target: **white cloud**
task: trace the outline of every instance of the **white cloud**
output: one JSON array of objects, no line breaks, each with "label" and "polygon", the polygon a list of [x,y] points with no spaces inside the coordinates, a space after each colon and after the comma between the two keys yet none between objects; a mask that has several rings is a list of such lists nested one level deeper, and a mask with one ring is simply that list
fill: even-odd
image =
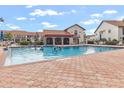
[{"label": "white cloud", "polygon": [[64,12],[60,12],[53,10],[49,9],[45,10],[37,9],[30,13],[31,16],[43,16],[50,15],[48,16],[59,15],[63,15]]},{"label": "white cloud", "polygon": [[27,18],[25,17],[19,17],[17,18],[15,19],[20,21],[21,20],[27,20]]},{"label": "white cloud", "polygon": [[89,15],[93,18],[96,17],[97,18],[102,17],[102,14],[96,13]]},{"label": "white cloud", "polygon": [[37,5],[28,5],[24,7],[27,8],[31,8],[35,6],[39,6]]},{"label": "white cloud", "polygon": [[73,14],[77,12],[76,10],[71,10],[70,11],[66,11],[60,12],[63,14],[61,15],[68,14]]},{"label": "white cloud", "polygon": [[97,28],[93,28],[88,31],[92,34],[94,34],[94,33],[96,29]]},{"label": "white cloud", "polygon": [[21,21],[27,20],[32,21],[36,19],[37,18],[29,18],[23,17],[20,17],[16,18],[16,20]]},{"label": "white cloud", "polygon": [[66,14],[64,13],[66,12],[60,12],[57,14],[62,15]]},{"label": "white cloud", "polygon": [[59,25],[48,23],[50,22],[42,22],[41,25],[43,25],[45,27],[51,28],[56,27]]},{"label": "white cloud", "polygon": [[43,29],[39,29],[39,30],[36,31],[38,32],[43,32]]},{"label": "white cloud", "polygon": [[27,5],[26,8],[32,8],[34,6],[32,5]]},{"label": "white cloud", "polygon": [[[119,12],[115,10],[106,10],[101,13],[95,13],[90,15],[92,19],[93,18],[99,18],[103,16],[105,14],[115,14]],[[91,23],[94,23],[92,22],[91,21],[90,19],[90,22]]]},{"label": "white cloud", "polygon": [[76,13],[78,11],[74,10],[71,10],[72,13]]},{"label": "white cloud", "polygon": [[66,11],[61,11],[61,12],[49,9],[46,10],[36,9],[34,11],[29,14],[29,15],[34,16],[47,16],[45,15],[51,16],[55,16],[67,14],[76,13],[78,11],[74,10]]},{"label": "white cloud", "polygon": [[107,10],[102,13],[107,14],[115,14],[119,12],[115,10],[114,10]]},{"label": "white cloud", "polygon": [[35,18],[29,18],[30,22],[31,21],[35,20]]},{"label": "white cloud", "polygon": [[79,22],[85,25],[90,25],[95,23],[99,23],[101,21],[97,19],[90,19],[88,20]]},{"label": "white cloud", "polygon": [[11,29],[20,29],[20,27],[16,25],[12,24],[6,24],[7,27]]},{"label": "white cloud", "polygon": [[94,24],[94,21],[92,20],[88,20],[80,23],[84,23],[82,24],[86,25]]}]

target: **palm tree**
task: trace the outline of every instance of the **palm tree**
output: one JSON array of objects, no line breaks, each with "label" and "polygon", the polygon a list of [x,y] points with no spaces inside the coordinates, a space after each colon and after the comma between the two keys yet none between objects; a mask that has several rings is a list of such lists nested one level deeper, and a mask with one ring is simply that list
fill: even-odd
[{"label": "palm tree", "polygon": [[[4,41],[3,40],[3,31],[1,31],[0,35],[1,33],[0,40]],[[1,16],[0,21],[2,24],[4,21],[4,20]]]},{"label": "palm tree", "polygon": [[1,16],[0,21],[1,22],[3,23],[5,21]]}]

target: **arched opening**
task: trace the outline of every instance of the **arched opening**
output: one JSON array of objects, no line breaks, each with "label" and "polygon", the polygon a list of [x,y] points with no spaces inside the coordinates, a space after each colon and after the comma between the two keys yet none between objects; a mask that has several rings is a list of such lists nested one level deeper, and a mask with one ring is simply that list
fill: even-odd
[{"label": "arched opening", "polygon": [[69,45],[69,38],[64,38],[64,45]]},{"label": "arched opening", "polygon": [[62,42],[61,38],[55,38],[55,44],[57,45],[61,45],[62,43]]},{"label": "arched opening", "polygon": [[51,38],[47,38],[46,40],[46,44],[51,45],[53,45],[53,39]]}]

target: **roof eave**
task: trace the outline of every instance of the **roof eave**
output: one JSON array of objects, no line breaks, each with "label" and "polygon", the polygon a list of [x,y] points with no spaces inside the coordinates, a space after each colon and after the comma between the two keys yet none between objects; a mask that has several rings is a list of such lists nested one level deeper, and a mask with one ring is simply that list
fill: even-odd
[{"label": "roof eave", "polygon": [[79,25],[77,24],[75,24],[65,29],[64,31],[66,31],[70,28],[76,25],[77,26],[78,26],[84,30],[87,30],[85,29]]}]

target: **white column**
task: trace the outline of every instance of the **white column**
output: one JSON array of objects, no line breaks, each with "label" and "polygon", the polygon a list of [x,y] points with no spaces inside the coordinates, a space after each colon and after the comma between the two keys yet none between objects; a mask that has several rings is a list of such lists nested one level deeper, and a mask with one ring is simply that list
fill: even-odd
[{"label": "white column", "polygon": [[44,45],[47,45],[47,39],[48,38],[44,37]]},{"label": "white column", "polygon": [[55,45],[55,37],[51,38],[53,39],[53,45]]},{"label": "white column", "polygon": [[74,44],[73,39],[71,36],[69,39],[69,43],[70,45]]},{"label": "white column", "polygon": [[64,45],[64,37],[61,37],[61,44]]},{"label": "white column", "polygon": [[28,40],[28,36],[26,36],[26,42]]}]

